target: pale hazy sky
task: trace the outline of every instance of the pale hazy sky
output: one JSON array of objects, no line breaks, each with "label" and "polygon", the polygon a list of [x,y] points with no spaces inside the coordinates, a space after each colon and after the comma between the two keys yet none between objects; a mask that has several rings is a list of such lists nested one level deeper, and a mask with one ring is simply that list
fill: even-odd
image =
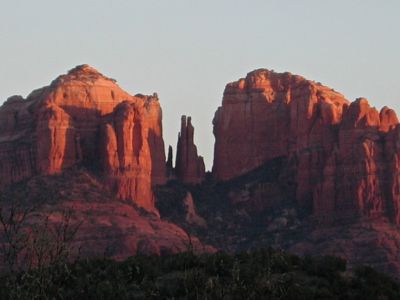
[{"label": "pale hazy sky", "polygon": [[212,163],[214,141],[211,122],[215,111],[220,104],[225,84],[235,80],[258,68],[268,68],[277,71],[289,71],[323,83],[342,93],[350,100],[360,96],[366,97],[377,108],[387,105],[400,112],[400,0],[262,0],[258,1],[192,0],[148,0],[144,1],[112,0],[0,0],[0,104],[13,94],[27,95],[31,90],[48,84],[57,76],[79,64],[88,63],[106,75],[115,78],[123,89],[131,93],[159,93],[164,116],[164,137],[166,144],[176,145],[176,139],[182,114],[191,115],[195,129],[195,141],[209,169]]}]

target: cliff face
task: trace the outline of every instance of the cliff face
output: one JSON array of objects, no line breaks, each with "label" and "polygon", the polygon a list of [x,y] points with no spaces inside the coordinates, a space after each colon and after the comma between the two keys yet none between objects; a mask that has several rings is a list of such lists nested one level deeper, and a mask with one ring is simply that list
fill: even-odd
[{"label": "cliff face", "polygon": [[151,189],[152,185],[165,182],[165,156],[162,136],[161,111],[157,97],[132,96],[125,92],[111,79],[104,76],[89,66],[82,65],[57,78],[48,86],[32,92],[26,99],[16,96],[9,98],[0,109],[0,188],[38,174],[54,174],[79,163],[105,174],[105,183],[115,191],[120,198],[133,201],[148,210],[154,210],[154,201]]},{"label": "cliff face", "polygon": [[214,118],[214,134],[216,138],[214,157],[213,173],[218,179],[227,180],[251,170],[268,160],[280,156],[286,156],[290,153],[316,146],[331,147],[334,137],[330,128],[341,121],[343,109],[349,103],[343,96],[325,87],[308,81],[299,76],[294,76],[289,73],[279,74],[265,70],[250,72],[246,78],[227,85],[224,93],[223,104],[217,111]]},{"label": "cliff face", "polygon": [[194,128],[191,123],[191,117],[182,116],[181,121],[181,129],[178,138],[176,160],[176,165],[175,169],[177,178],[183,182],[189,184],[198,184],[204,179],[205,175],[205,167],[203,157],[198,156],[196,144],[195,146],[194,141]]},{"label": "cliff face", "polygon": [[218,108],[213,121],[214,126],[215,144],[213,174],[218,180],[229,180],[256,168],[273,158],[287,157],[289,161],[287,168],[294,171],[295,189],[295,197],[298,204],[309,209],[316,215],[324,215],[336,212],[371,216],[386,215],[399,223],[398,162],[398,122],[395,112],[385,107],[380,112],[369,106],[367,99],[358,99],[351,104],[340,94],[325,86],[288,73],[279,74],[266,70],[257,70],[248,74],[246,78],[227,85],[225,89],[222,106]]},{"label": "cliff face", "polygon": [[107,181],[115,193],[122,199],[135,199],[135,203],[151,211],[154,207],[154,198],[151,187],[155,184],[161,184],[165,182],[165,161],[164,144],[162,139],[161,116],[161,111],[158,103],[158,99],[154,97],[142,97],[143,101],[134,102],[130,101],[125,101],[117,105],[112,114],[104,118],[104,122],[101,127],[100,136],[102,140],[100,147],[101,151],[100,157]]}]

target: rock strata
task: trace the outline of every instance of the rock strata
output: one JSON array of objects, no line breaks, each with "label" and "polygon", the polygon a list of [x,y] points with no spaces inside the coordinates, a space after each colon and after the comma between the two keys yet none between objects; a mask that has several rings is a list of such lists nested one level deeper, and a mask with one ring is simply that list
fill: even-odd
[{"label": "rock strata", "polygon": [[379,112],[375,108],[371,107],[366,99],[361,98],[351,103],[337,92],[320,84],[289,73],[278,73],[262,69],[249,73],[245,78],[229,84],[225,88],[222,106],[218,108],[213,121],[215,140],[213,175],[220,180],[229,180],[246,173],[277,157],[287,157],[290,163],[287,167],[294,170],[294,175],[297,204],[310,210],[317,216],[340,214],[362,215],[370,217],[387,216],[397,223],[399,222],[399,198],[398,155],[398,120],[394,111],[386,107]]},{"label": "rock strata", "polygon": [[162,138],[161,111],[157,96],[131,96],[120,88],[114,80],[106,77],[88,65],[81,65],[71,70],[65,75],[60,76],[48,86],[34,91],[25,99],[19,96],[9,98],[0,109],[0,188],[39,174],[54,174],[76,165],[83,165],[92,170],[103,172],[105,182],[121,199],[130,200],[148,210],[154,210],[154,199],[151,189],[153,185],[162,183],[166,181],[164,143]]},{"label": "rock strata", "polygon": [[125,101],[117,105],[113,112],[108,116],[104,118],[100,133],[102,140],[100,147],[101,151],[102,167],[106,181],[114,192],[122,199],[132,199],[137,204],[150,211],[154,209],[154,198],[152,190],[152,185],[165,183],[166,177],[164,146],[162,138],[161,112],[157,97],[145,97],[140,99],[141,101]]}]

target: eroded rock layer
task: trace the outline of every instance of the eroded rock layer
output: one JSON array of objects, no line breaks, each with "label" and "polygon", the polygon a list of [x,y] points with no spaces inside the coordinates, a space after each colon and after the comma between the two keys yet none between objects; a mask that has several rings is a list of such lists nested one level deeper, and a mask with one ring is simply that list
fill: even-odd
[{"label": "eroded rock layer", "polygon": [[361,98],[351,103],[340,94],[331,89],[320,84],[289,73],[282,74],[262,69],[249,73],[245,78],[227,85],[225,89],[222,106],[218,108],[213,121],[214,126],[215,144],[213,174],[218,180],[228,180],[248,172],[277,157],[287,157],[289,162],[288,166],[294,173],[296,201],[300,205],[309,209],[317,216],[338,213],[358,214],[371,217],[385,215],[399,224],[399,150],[398,120],[394,111],[385,107],[379,113],[375,108],[371,107],[366,99]]},{"label": "eroded rock layer", "polygon": [[111,187],[122,199],[131,200],[148,210],[154,210],[154,201],[151,189],[153,185],[165,182],[165,162],[164,143],[162,137],[161,111],[157,96],[131,96],[120,88],[113,79],[107,78],[88,65],[82,65],[57,78],[49,86],[33,91],[26,99],[16,96],[9,98],[0,109],[0,188],[38,174],[54,174],[77,164],[81,164],[104,173],[105,183]]},{"label": "eroded rock layer", "polygon": [[158,99],[154,97],[142,97],[143,101],[134,102],[130,101],[125,101],[117,105],[112,114],[104,118],[100,133],[102,140],[100,147],[101,151],[102,169],[113,191],[122,199],[135,199],[135,203],[151,211],[154,207],[154,197],[152,191],[152,186],[156,184],[163,184],[165,181],[165,161],[164,144],[162,139],[161,116],[161,111],[158,103]]}]

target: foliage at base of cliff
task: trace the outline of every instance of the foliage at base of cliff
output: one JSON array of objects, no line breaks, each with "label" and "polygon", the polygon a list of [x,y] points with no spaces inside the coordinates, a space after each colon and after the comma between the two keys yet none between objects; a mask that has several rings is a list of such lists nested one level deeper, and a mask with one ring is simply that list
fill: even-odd
[{"label": "foliage at base of cliff", "polygon": [[122,262],[104,259],[78,261],[71,264],[61,263],[45,268],[24,273],[3,275],[0,281],[0,299],[7,299],[297,299],[400,299],[400,285],[395,280],[368,267],[361,267],[351,271],[346,269],[346,261],[340,258],[328,256],[312,258],[308,257],[302,258],[270,249],[232,255],[222,253],[195,255],[190,252],[164,256],[134,256]]}]

